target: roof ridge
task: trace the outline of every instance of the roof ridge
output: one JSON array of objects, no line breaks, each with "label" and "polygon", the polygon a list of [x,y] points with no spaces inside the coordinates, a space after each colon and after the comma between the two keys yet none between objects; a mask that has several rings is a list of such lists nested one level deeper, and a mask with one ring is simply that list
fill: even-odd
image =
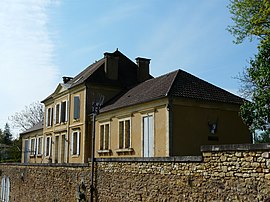
[{"label": "roof ridge", "polygon": [[177,76],[179,73],[180,69],[176,70],[170,73],[177,73],[173,76],[175,77],[173,78],[169,88],[168,89],[168,90],[165,95],[166,96],[168,96],[175,81]]}]

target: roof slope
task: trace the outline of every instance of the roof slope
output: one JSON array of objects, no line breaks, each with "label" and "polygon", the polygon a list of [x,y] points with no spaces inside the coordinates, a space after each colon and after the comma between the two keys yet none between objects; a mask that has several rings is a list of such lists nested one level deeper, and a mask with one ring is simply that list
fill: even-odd
[{"label": "roof slope", "polygon": [[19,134],[23,135],[34,131],[41,130],[43,129],[43,122],[40,122],[38,123],[31,128],[26,130],[27,131],[25,131]]},{"label": "roof slope", "polygon": [[243,99],[207,82],[200,79],[182,70],[179,70],[166,74],[156,78],[150,79],[142,83],[131,89],[125,93],[113,102],[106,105],[99,111],[102,112],[109,111],[111,110],[129,106],[165,97],[169,96],[176,97],[192,98],[193,99],[214,101],[237,104],[242,104]]}]

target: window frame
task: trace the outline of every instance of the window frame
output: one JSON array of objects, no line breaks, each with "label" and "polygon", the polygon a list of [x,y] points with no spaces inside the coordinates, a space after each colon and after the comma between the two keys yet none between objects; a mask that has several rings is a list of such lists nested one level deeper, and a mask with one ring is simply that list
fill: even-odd
[{"label": "window frame", "polygon": [[31,157],[36,156],[36,138],[35,137],[31,137],[30,140],[30,146],[29,144],[30,150],[30,155]]},{"label": "window frame", "polygon": [[[80,107],[81,103],[80,95],[74,95],[73,100],[73,119],[76,120],[80,120],[80,116],[81,108],[80,110],[81,106]],[[78,98],[78,102],[75,102],[75,98]],[[79,104],[76,104],[77,103]]]},{"label": "window frame", "polygon": [[[67,100],[63,100],[62,102],[61,100],[60,106],[59,121],[59,123],[66,123],[68,120],[68,102]],[[62,111],[65,110],[64,118],[62,117],[63,113]],[[66,103],[64,109],[63,107],[63,103]]]},{"label": "window frame", "polygon": [[47,107],[46,112],[46,126],[47,128],[52,127],[53,123],[53,113],[54,115],[53,111],[53,107],[51,106],[49,107]]},{"label": "window frame", "polygon": [[[53,136],[50,135],[46,136],[45,141],[44,156],[47,157],[51,157],[51,151],[52,147],[51,149],[52,145],[52,137]],[[48,143],[47,139],[49,139],[49,148],[48,145]],[[50,151],[47,151],[47,146],[48,148],[48,150]]]},{"label": "window frame", "polygon": [[3,202],[9,202],[10,200],[9,201],[10,195],[10,179],[9,177],[4,175],[1,180],[1,185],[0,200]]},{"label": "window frame", "polygon": [[[80,154],[80,150],[81,144],[80,145],[81,136],[80,138],[81,134],[80,130],[74,130],[71,134],[71,146],[70,144],[71,148],[71,156],[79,156]],[[74,153],[74,136],[77,132],[76,143],[76,153]]]},{"label": "window frame", "polygon": [[[99,153],[104,152],[110,152],[111,144],[110,146],[111,140],[110,142],[111,136],[111,129],[110,122],[103,122],[105,123],[100,123],[99,128]],[[107,146],[106,144],[106,126],[108,126],[108,133]],[[103,131],[102,135],[101,133],[101,130],[102,126],[104,128]]]},{"label": "window frame", "polygon": [[38,136],[37,139],[36,144],[37,144],[36,148],[36,152],[37,156],[41,156],[43,153],[43,136]]},{"label": "window frame", "polygon": [[[131,138],[132,134],[131,129],[132,126],[131,119],[130,117],[126,118],[123,118],[118,120],[118,150],[121,150],[132,149],[132,143]],[[126,122],[129,121],[129,143],[127,148],[126,145],[126,135],[124,134],[126,130],[125,128],[126,126]],[[120,122],[123,122],[123,127],[122,132],[123,130],[122,139],[120,136]],[[119,146],[121,146],[120,143],[120,137],[122,140],[122,147]]]},{"label": "window frame", "polygon": [[[54,113],[55,118],[55,122],[56,126],[58,124],[60,124],[60,120],[61,110],[61,105],[58,101],[58,103],[56,103],[55,108],[55,115]],[[57,110],[58,112],[58,117],[57,114]],[[58,107],[58,111],[57,109]]]}]

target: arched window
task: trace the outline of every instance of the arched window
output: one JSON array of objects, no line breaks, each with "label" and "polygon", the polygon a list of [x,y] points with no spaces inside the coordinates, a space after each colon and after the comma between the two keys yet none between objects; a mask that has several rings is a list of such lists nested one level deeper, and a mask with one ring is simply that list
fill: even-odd
[{"label": "arched window", "polygon": [[9,202],[10,186],[10,181],[9,177],[5,176],[3,176],[1,182],[1,202]]}]

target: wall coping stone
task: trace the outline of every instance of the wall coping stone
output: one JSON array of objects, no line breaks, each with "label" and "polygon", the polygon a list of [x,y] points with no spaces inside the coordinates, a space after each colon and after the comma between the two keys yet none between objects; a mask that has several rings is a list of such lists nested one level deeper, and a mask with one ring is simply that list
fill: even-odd
[{"label": "wall coping stone", "polygon": [[171,157],[131,157],[107,158],[96,158],[96,162],[201,162],[203,161],[202,156],[175,156]]},{"label": "wall coping stone", "polygon": [[24,167],[22,166],[41,167],[71,167],[75,168],[82,167],[89,167],[89,164],[87,163],[0,163],[0,165],[15,166],[20,166]]},{"label": "wall coping stone", "polygon": [[220,145],[205,145],[201,146],[201,152],[211,152],[228,151],[255,151],[253,150],[262,151],[266,150],[270,151],[270,144],[268,143],[260,143],[258,144],[238,144]]}]

